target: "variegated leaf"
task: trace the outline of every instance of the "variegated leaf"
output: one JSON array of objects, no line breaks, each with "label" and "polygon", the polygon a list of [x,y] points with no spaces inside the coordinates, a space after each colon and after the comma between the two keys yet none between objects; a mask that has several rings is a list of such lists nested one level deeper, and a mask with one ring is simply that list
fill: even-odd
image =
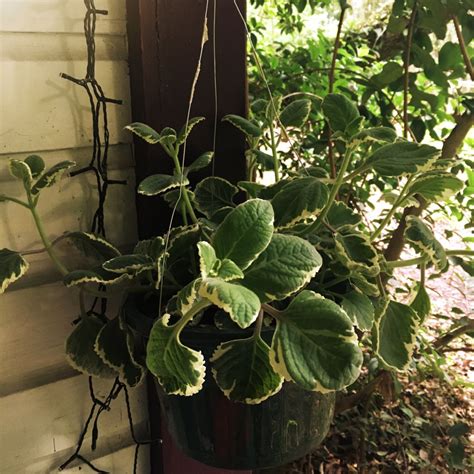
[{"label": "variegated leaf", "polygon": [[258,295],[262,303],[277,300],[281,300],[302,289],[316,274],[322,264],[322,258],[312,245],[302,238],[288,235],[274,234],[270,243],[267,247],[245,272],[245,277],[241,283]]},{"label": "variegated leaf", "polygon": [[275,214],[275,224],[276,230],[290,228],[300,223],[306,222],[310,222],[317,217],[328,201],[329,193],[328,187],[318,179],[313,177],[304,177],[292,181],[285,185],[275,196],[271,201]]},{"label": "variegated leaf", "polygon": [[409,195],[413,195],[418,194],[428,201],[439,202],[447,201],[451,197],[455,195],[464,187],[464,183],[459,179],[449,173],[441,172],[432,172],[419,176],[411,185],[408,190]]},{"label": "variegated leaf", "polygon": [[262,131],[260,127],[251,121],[237,115],[229,114],[224,117],[221,121],[226,121],[230,123],[235,127],[245,134],[246,136],[254,138],[258,138],[262,135]]},{"label": "variegated leaf", "polygon": [[208,177],[198,183],[195,189],[195,200],[197,209],[203,214],[210,219],[217,212],[221,209],[228,207],[232,208],[236,206],[233,201],[234,196],[238,193],[238,188],[226,180],[218,177]]},{"label": "variegated leaf", "polygon": [[241,339],[223,343],[218,346],[211,359],[212,367],[212,372],[217,384],[227,398],[233,401],[249,404],[258,404],[277,393],[282,387],[284,380],[280,375],[275,373],[271,367],[269,354],[271,350],[259,335],[246,339]]},{"label": "variegated leaf", "polygon": [[116,247],[99,235],[83,232],[74,232],[67,234],[67,238],[85,255],[93,258],[102,262],[111,259],[120,255],[120,251]]},{"label": "variegated leaf", "polygon": [[209,278],[203,280],[199,290],[199,295],[208,300],[214,305],[227,312],[232,319],[242,328],[247,328],[257,319],[260,309],[260,301],[257,295],[250,290],[240,285],[226,282],[216,278]]},{"label": "variegated leaf", "polygon": [[18,253],[5,248],[0,250],[0,294],[4,293],[8,286],[19,279],[27,272],[29,265],[27,261]]},{"label": "variegated leaf", "polygon": [[104,263],[102,267],[109,272],[120,274],[131,273],[136,274],[146,270],[153,270],[156,264],[154,260],[149,256],[137,254],[132,254],[130,255],[122,255],[109,260]]},{"label": "variegated leaf", "polygon": [[70,287],[89,283],[93,283],[107,285],[117,284],[130,279],[130,275],[126,274],[120,274],[109,272],[99,266],[98,268],[87,270],[76,270],[69,273],[63,279],[65,286]]},{"label": "variegated leaf", "polygon": [[58,182],[62,175],[72,167],[76,166],[76,163],[72,161],[66,160],[58,163],[42,174],[34,184],[31,189],[32,195],[36,195],[44,189],[53,186],[57,182]]},{"label": "variegated leaf", "polygon": [[270,358],[273,369],[287,380],[292,381],[306,389],[325,393],[342,389],[353,383],[359,375],[363,358],[351,320],[343,310],[335,303],[311,291],[303,291],[294,298],[286,310],[281,312],[277,320],[277,325],[272,344]]},{"label": "variegated leaf", "polygon": [[407,216],[407,226],[405,232],[405,238],[415,249],[415,250],[428,257],[435,267],[440,271],[444,269],[448,263],[446,253],[442,245],[435,237],[431,229],[417,216]]},{"label": "variegated leaf", "polygon": [[151,330],[147,346],[146,364],[151,373],[155,376],[166,393],[172,395],[192,396],[200,391],[204,383],[205,375],[205,362],[202,353],[183,345],[180,340],[180,329],[179,322],[169,326],[170,314],[165,314],[162,318],[156,321]]},{"label": "variegated leaf", "polygon": [[180,145],[184,143],[194,127],[205,120],[205,117],[195,117],[190,119],[187,125],[183,126],[179,133],[176,141],[177,145]]},{"label": "variegated leaf", "polygon": [[161,194],[171,189],[176,188],[181,186],[185,186],[189,184],[188,178],[171,175],[156,174],[148,177],[143,180],[138,187],[138,193],[144,195],[149,196],[153,196]]},{"label": "variegated leaf", "polygon": [[124,127],[148,143],[153,144],[157,144],[160,140],[161,137],[159,133],[151,127],[143,123],[139,122],[136,122]]}]

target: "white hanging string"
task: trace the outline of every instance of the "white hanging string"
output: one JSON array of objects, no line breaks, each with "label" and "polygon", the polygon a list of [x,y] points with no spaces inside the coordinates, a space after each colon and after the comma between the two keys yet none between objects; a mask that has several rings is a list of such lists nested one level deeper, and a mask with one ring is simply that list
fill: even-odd
[{"label": "white hanging string", "polygon": [[234,5],[241,19],[245,29],[247,38],[251,48],[257,67],[264,82],[274,114],[278,121],[279,125],[285,136],[298,161],[307,175],[310,175],[306,169],[305,164],[300,155],[294,149],[294,143],[291,139],[285,127],[278,118],[278,114],[276,108],[275,101],[266,75],[262,65],[257,51],[253,43],[249,29],[245,18],[237,3],[237,0],[233,0]]},{"label": "white hanging string", "polygon": [[[191,115],[192,107],[194,101],[196,86],[200,76],[201,71],[202,59],[205,45],[208,40],[208,16],[210,0],[206,0],[206,2],[200,48],[197,64],[191,88],[186,117],[186,121],[184,126],[184,130],[187,130],[189,125]],[[161,265],[159,305],[159,318],[162,314],[163,286],[164,276],[166,264],[166,255],[169,245],[170,235],[177,210],[178,205],[182,198],[184,182],[184,172],[181,177],[181,180],[178,198],[172,210],[168,230],[165,241],[164,257]],[[183,172],[186,160],[187,142],[188,137],[186,135],[183,145],[183,152],[181,162],[181,168]]]}]

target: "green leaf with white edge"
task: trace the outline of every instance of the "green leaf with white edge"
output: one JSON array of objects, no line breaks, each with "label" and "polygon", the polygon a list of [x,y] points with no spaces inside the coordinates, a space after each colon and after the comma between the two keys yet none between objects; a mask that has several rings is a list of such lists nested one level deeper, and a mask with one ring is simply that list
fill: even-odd
[{"label": "green leaf with white edge", "polygon": [[14,282],[21,278],[27,271],[29,267],[28,262],[18,253],[5,248],[0,250],[0,294],[4,293],[7,288]]},{"label": "green leaf with white edge", "polygon": [[202,279],[198,278],[188,284],[178,292],[177,297],[176,304],[176,308],[182,316],[185,316],[195,303],[199,301],[201,298],[198,292],[201,285]]},{"label": "green leaf with white edge", "polygon": [[218,261],[214,248],[207,242],[202,241],[197,244],[198,248],[200,267],[200,272],[202,277],[206,278],[209,276],[214,276],[213,271],[215,266]]},{"label": "green leaf with white edge", "polygon": [[144,367],[138,363],[134,356],[134,339],[130,329],[121,323],[120,317],[116,317],[101,328],[98,334],[95,342],[94,349],[103,362],[117,372],[119,379],[129,387],[134,387],[140,384],[143,380],[146,372]]},{"label": "green leaf with white edge", "polygon": [[295,297],[286,310],[280,313],[277,322],[277,327],[273,337],[270,358],[273,369],[287,380],[292,381],[305,389],[324,393],[340,390],[350,385],[358,378],[363,359],[353,327],[353,323],[344,311],[335,303],[311,291],[304,291]]},{"label": "green leaf with white edge", "polygon": [[420,175],[409,187],[408,192],[411,195],[421,195],[425,200],[435,202],[446,201],[451,197],[457,194],[464,186],[464,182],[449,173],[437,172]]},{"label": "green leaf with white edge", "polygon": [[23,181],[24,185],[26,189],[30,189],[33,179],[32,173],[30,168],[25,162],[21,160],[11,159],[8,166],[10,174],[14,177],[22,181]]},{"label": "green leaf with white edge", "polygon": [[283,109],[280,115],[280,121],[284,127],[293,127],[300,128],[304,125],[308,118],[311,110],[311,101],[307,99],[300,99],[292,102],[287,106]]},{"label": "green leaf with white edge", "polygon": [[374,307],[370,299],[364,294],[356,290],[349,292],[342,297],[341,306],[357,327],[363,331],[370,331],[374,322]]},{"label": "green leaf with white edge", "polygon": [[346,225],[351,225],[355,226],[361,223],[362,219],[359,214],[356,213],[345,204],[343,202],[337,201],[331,207],[327,215],[327,220],[331,227],[337,229]]},{"label": "green leaf with white edge", "polygon": [[368,296],[377,297],[380,293],[379,288],[374,278],[367,277],[361,273],[355,272],[350,276],[350,280],[353,285],[358,289]]},{"label": "green leaf with white edge", "polygon": [[382,362],[391,369],[400,370],[404,370],[410,363],[415,348],[416,338],[419,326],[418,316],[415,310],[406,305],[391,300],[380,318],[376,320],[375,329],[377,336],[375,350]]},{"label": "green leaf with white edge", "polygon": [[173,325],[169,326],[170,314],[165,314],[162,318],[156,321],[151,330],[147,346],[146,364],[151,373],[155,376],[166,393],[172,395],[192,396],[202,389],[205,377],[205,364],[203,355],[200,351],[196,351],[182,344],[179,338],[181,328],[180,321]]},{"label": "green leaf with white edge", "polygon": [[66,358],[71,366],[75,369],[87,375],[103,378],[114,378],[118,376],[117,371],[112,368],[102,360],[94,349],[95,343],[100,332],[105,324],[96,316],[91,315],[81,319],[67,339],[65,347]]},{"label": "green leaf with white edge", "polygon": [[399,198],[400,198],[399,194],[393,191],[389,191],[382,194],[381,199],[386,202],[393,205],[397,202],[399,207],[403,208],[411,206],[417,207],[419,206],[419,202],[416,198],[408,196],[404,197],[401,202],[398,202]]},{"label": "green leaf with white edge", "polygon": [[44,161],[40,156],[36,155],[30,155],[23,161],[27,164],[31,171],[31,174],[33,178],[37,178],[44,171],[45,167],[45,163]]},{"label": "green leaf with white edge", "polygon": [[240,285],[226,282],[217,278],[209,278],[203,280],[199,290],[199,295],[208,300],[214,305],[227,312],[230,316],[240,327],[244,329],[248,327],[257,319],[261,305],[258,296],[250,290]]},{"label": "green leaf with white edge", "polygon": [[[180,188],[176,188],[166,192],[162,195],[164,200],[166,201],[171,209],[177,209],[178,212],[182,213],[183,209],[183,204],[185,204],[185,199],[184,194]],[[187,196],[194,208],[195,204],[194,193],[190,189],[187,189]],[[187,212],[186,208],[184,212]]]},{"label": "green leaf with white edge", "polygon": [[228,214],[222,223],[217,229],[212,243],[218,258],[222,259],[227,258],[231,260],[244,270],[252,263],[269,244],[273,234],[274,211],[270,203],[260,199],[254,199],[241,204],[235,209]]},{"label": "green leaf with white edge", "polygon": [[283,97],[279,96],[272,98],[268,101],[266,106],[265,115],[266,123],[268,124],[276,120],[280,114],[281,109],[283,100]]},{"label": "green leaf with white edge", "polygon": [[118,284],[131,278],[131,276],[127,274],[120,274],[106,271],[104,268],[99,267],[88,270],[76,270],[69,273],[64,277],[63,281],[66,287],[71,287],[84,284],[91,283],[106,285]]},{"label": "green leaf with white edge", "polygon": [[237,115],[230,114],[225,116],[222,120],[228,122],[245,134],[248,137],[254,138],[258,138],[262,135],[262,131],[260,127],[246,118],[241,117]]},{"label": "green leaf with white edge", "polygon": [[155,268],[155,261],[151,258],[145,255],[135,254],[128,255],[122,255],[109,260],[104,263],[102,267],[109,272],[121,274],[128,273],[136,274],[147,270],[151,270]]},{"label": "green leaf with white edge", "polygon": [[259,335],[246,339],[241,339],[223,343],[218,346],[210,360],[212,364],[212,373],[217,384],[227,398],[235,402],[250,404],[258,404],[279,392],[284,382],[284,378],[274,372],[270,364],[270,348]]},{"label": "green leaf with white edge", "polygon": [[67,160],[58,163],[53,166],[41,175],[32,187],[31,190],[32,195],[36,195],[44,189],[53,186],[57,182],[58,182],[62,175],[72,167],[76,166],[76,163],[72,161]]},{"label": "green leaf with white edge", "polygon": [[353,272],[360,272],[370,277],[374,277],[380,273],[380,267],[378,259],[378,254],[372,245],[368,237],[351,226],[340,227],[338,234],[335,235],[335,257],[344,265]]},{"label": "green leaf with white edge", "polygon": [[145,141],[150,144],[155,144],[159,143],[161,136],[158,132],[151,127],[143,123],[139,122],[135,122],[125,127],[125,128],[133,133]]},{"label": "green leaf with white edge", "polygon": [[178,145],[182,145],[187,139],[189,135],[192,131],[197,125],[205,120],[205,117],[195,117],[191,119],[190,119],[186,126],[185,124],[180,131],[177,138],[176,144]]},{"label": "green leaf with white edge", "polygon": [[102,262],[109,260],[120,255],[120,251],[109,242],[99,235],[83,232],[73,232],[68,234],[67,233],[67,238],[72,241],[75,247],[85,255]]},{"label": "green leaf with white edge", "polygon": [[328,94],[324,99],[322,103],[322,108],[324,115],[328,121],[331,128],[335,132],[344,132],[349,124],[355,120],[360,116],[357,106],[352,101],[340,94]]},{"label": "green leaf with white edge", "polygon": [[174,188],[180,187],[181,185],[185,186],[189,184],[188,178],[171,175],[157,174],[156,175],[152,175],[146,178],[140,184],[138,188],[138,193],[144,195],[149,196],[153,196],[158,195],[167,191]]},{"label": "green leaf with white edge", "polygon": [[137,254],[147,256],[156,261],[158,259],[163,255],[165,248],[165,240],[159,236],[154,238],[138,242],[133,250],[133,254]]},{"label": "green leaf with white edge", "polygon": [[274,234],[270,243],[267,247],[245,272],[245,277],[241,283],[258,295],[262,303],[283,299],[300,290],[316,275],[322,264],[322,258],[312,245],[304,239],[295,236],[280,234]]},{"label": "green leaf with white edge", "polygon": [[379,148],[366,160],[365,164],[367,168],[372,168],[379,174],[386,177],[406,175],[420,172],[428,170],[438,158],[440,154],[439,150],[431,146],[422,144],[401,141],[396,143],[384,145]]},{"label": "green leaf with white edge", "polygon": [[238,188],[226,180],[218,177],[207,177],[195,186],[195,200],[197,209],[203,214],[210,219],[216,212],[225,207],[235,207],[233,200],[234,196],[238,193]]},{"label": "green leaf with white edge", "polygon": [[256,183],[248,181],[241,181],[239,182],[238,183],[238,187],[242,190],[246,192],[250,198],[258,198],[261,190],[265,188],[265,186],[259,183]]},{"label": "green leaf with white edge", "polygon": [[435,267],[440,271],[444,269],[448,263],[446,253],[442,245],[435,237],[431,229],[417,216],[407,216],[407,226],[405,232],[405,237],[407,242],[412,245],[415,250],[423,255],[428,257]]},{"label": "green leaf with white edge", "polygon": [[190,253],[190,249],[194,250],[200,238],[200,230],[198,224],[194,225],[184,226],[178,227],[174,227],[169,234],[168,245],[167,251],[168,255],[167,262],[170,264],[184,256],[189,257]]},{"label": "green leaf with white edge", "polygon": [[160,136],[159,143],[166,146],[170,146],[174,145],[177,139],[177,135],[176,131],[172,128],[168,127],[166,127],[161,131]]},{"label": "green leaf with white edge", "polygon": [[328,187],[317,178],[311,177],[306,177],[293,180],[283,187],[275,196],[271,201],[275,214],[275,226],[277,230],[290,228],[300,223],[306,223],[315,220],[327,203],[329,195]]},{"label": "green leaf with white edge", "polygon": [[195,172],[207,167],[212,161],[214,157],[214,152],[206,152],[194,160],[190,165],[185,168],[184,173],[186,175],[190,173]]},{"label": "green leaf with white edge", "polygon": [[372,128],[368,128],[363,130],[353,137],[354,141],[366,142],[385,143],[393,143],[397,139],[397,135],[396,131],[392,128],[386,127],[374,127]]},{"label": "green leaf with white edge", "polygon": [[417,313],[420,324],[422,324],[431,312],[431,301],[428,293],[424,285],[420,284],[413,300],[410,304],[410,307]]},{"label": "green leaf with white edge", "polygon": [[224,260],[220,261],[216,269],[216,277],[225,281],[231,281],[244,278],[244,274],[240,268],[231,260],[227,259],[222,259]]}]

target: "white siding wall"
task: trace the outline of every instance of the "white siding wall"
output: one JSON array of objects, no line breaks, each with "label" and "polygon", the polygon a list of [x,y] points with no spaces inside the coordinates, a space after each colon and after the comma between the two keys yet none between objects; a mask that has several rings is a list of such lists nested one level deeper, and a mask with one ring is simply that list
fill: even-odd
[{"label": "white siding wall", "polygon": [[[29,257],[30,273],[0,298],[0,472],[8,474],[57,472],[57,468],[72,452],[90,407],[86,377],[77,374],[66,363],[63,350],[65,338],[72,329],[71,323],[78,314],[73,292],[64,288],[44,253]],[[9,177],[6,167],[9,158],[24,158],[33,152],[41,155],[49,166],[63,159],[72,159],[83,165],[90,160],[92,131],[87,98],[83,89],[58,77],[61,71],[80,78],[85,74],[86,49],[83,33],[84,4],[82,0],[0,0],[0,193],[21,196],[20,185]],[[128,180],[128,186],[111,186],[107,203],[106,222],[109,238],[118,245],[126,246],[136,239],[134,207],[134,174],[129,135],[122,130],[130,120],[130,101],[126,43],[125,0],[96,0],[97,8],[110,10],[107,17],[99,16],[97,34],[97,76],[109,97],[124,99],[124,106],[109,105],[111,144],[109,160],[112,178]],[[93,177],[83,175],[73,179],[65,179],[42,196],[40,208],[49,235],[54,238],[69,230],[87,230],[97,203]],[[121,398],[113,403],[112,410],[101,419],[99,448],[95,453],[85,452],[101,468],[113,473],[132,473],[133,448],[129,433],[124,402]],[[14,205],[1,203],[0,208],[0,246],[22,251],[41,247],[38,236],[27,211]],[[146,399],[143,389],[133,392],[133,410],[138,433],[144,435],[147,426]],[[89,467],[76,464],[67,472],[91,472]],[[106,394],[111,383],[97,383],[99,394]],[[143,450],[139,472],[147,472],[146,454]],[[65,247],[60,250],[72,263],[71,249]]]}]

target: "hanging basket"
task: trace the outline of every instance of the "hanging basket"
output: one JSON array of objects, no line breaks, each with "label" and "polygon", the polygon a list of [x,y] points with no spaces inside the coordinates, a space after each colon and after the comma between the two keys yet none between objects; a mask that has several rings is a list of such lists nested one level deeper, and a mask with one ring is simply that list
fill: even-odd
[{"label": "hanging basket", "polygon": [[[259,469],[283,465],[302,457],[319,445],[326,436],[333,417],[335,398],[334,393],[323,394],[305,390],[292,383],[285,383],[280,392],[258,405],[249,405],[230,401],[217,386],[211,373],[209,360],[216,347],[222,342],[244,337],[244,333],[211,327],[188,327],[180,334],[183,344],[203,353],[208,370],[203,388],[198,394],[188,397],[165,394],[157,382],[156,387],[164,417],[171,435],[178,448],[191,458],[208,465],[225,469]],[[137,308],[132,300],[126,305],[127,320],[141,332],[146,331],[151,325],[151,320]],[[261,332],[264,339],[271,339],[272,329]]]}]

